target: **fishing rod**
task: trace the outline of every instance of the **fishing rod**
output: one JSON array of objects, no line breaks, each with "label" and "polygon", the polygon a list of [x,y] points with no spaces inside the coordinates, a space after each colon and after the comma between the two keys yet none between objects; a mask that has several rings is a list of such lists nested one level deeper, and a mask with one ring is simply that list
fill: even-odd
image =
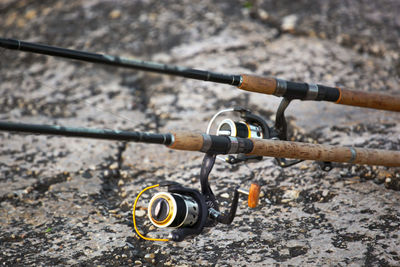
[{"label": "fishing rod", "polygon": [[288,101],[296,99],[301,100],[305,100],[326,101],[346,105],[400,112],[400,95],[391,95],[350,90],[337,87],[333,87],[317,84],[293,82],[275,78],[271,78],[245,74],[235,75],[226,74],[171,65],[132,59],[123,57],[100,54],[68,49],[12,39],[0,38],[0,47],[16,50],[72,59],[126,68],[134,69],[178,76],[188,78],[232,85],[237,87],[243,90],[282,97]]},{"label": "fishing rod", "polygon": [[[218,127],[217,135],[204,134],[191,132],[173,132],[164,134],[75,127],[35,124],[30,124],[0,121],[0,131],[88,138],[165,145],[169,148],[177,150],[197,151],[205,153],[199,174],[201,190],[185,187],[175,182],[163,182],[143,189],[138,195],[134,202],[132,214],[135,231],[143,239],[154,241],[183,241],[186,237],[200,234],[205,227],[211,227],[219,223],[230,225],[235,217],[240,193],[248,194],[249,207],[257,206],[260,190],[259,184],[252,184],[248,192],[235,188],[229,211],[224,213],[220,211],[217,200],[211,189],[208,179],[210,173],[214,165],[217,155],[224,154],[243,154],[248,157],[254,156],[259,157],[293,158],[303,160],[311,160],[329,162],[342,162],[356,164],[378,165],[392,167],[400,167],[400,152],[383,150],[315,144],[268,139],[263,128],[250,119],[250,122],[237,122],[223,121]],[[144,236],[138,229],[135,216],[136,207],[140,196],[146,191],[157,187],[167,187],[166,191],[159,192],[152,197],[147,208],[149,218],[152,224],[159,228],[169,227],[175,229],[169,233],[168,238],[155,238]]]},{"label": "fishing rod", "polygon": [[155,144],[161,144],[175,150],[197,151],[205,153],[220,154],[237,154],[242,153],[250,155],[273,157],[278,157],[293,158],[305,160],[323,161],[395,167],[400,167],[400,152],[396,151],[376,149],[371,149],[355,147],[346,147],[298,142],[267,139],[235,137],[226,135],[214,135],[191,132],[181,131],[164,134],[101,129],[35,124],[31,124],[0,121],[0,131],[17,132],[34,134],[53,135],[57,135],[67,137],[76,137],[98,139]]},{"label": "fishing rod", "polygon": [[35,124],[31,124],[0,121],[0,131],[17,132],[34,134],[53,135],[57,135],[67,137],[76,137],[98,139],[155,144],[161,144],[175,150],[197,151],[205,153],[220,154],[238,154],[242,153],[250,155],[273,157],[278,157],[293,158],[305,160],[323,161],[395,167],[400,167],[400,152],[396,151],[355,147],[346,147],[298,142],[256,138],[250,138],[236,137],[225,135],[214,135],[191,132],[181,131],[164,134],[101,129]]}]

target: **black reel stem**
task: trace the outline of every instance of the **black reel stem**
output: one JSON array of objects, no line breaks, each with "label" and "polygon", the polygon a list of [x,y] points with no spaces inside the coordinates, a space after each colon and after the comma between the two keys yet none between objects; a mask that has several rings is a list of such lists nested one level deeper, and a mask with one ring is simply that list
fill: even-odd
[{"label": "black reel stem", "polygon": [[287,98],[283,98],[280,104],[276,113],[275,126],[275,131],[277,132],[277,136],[279,139],[280,140],[287,140],[287,124],[284,112],[290,103],[291,101],[291,99]]},{"label": "black reel stem", "polygon": [[217,204],[215,196],[212,191],[209,182],[208,178],[211,171],[215,163],[216,158],[216,154],[212,154],[206,153],[203,159],[200,172],[200,177],[201,191],[205,198],[207,203],[208,207],[213,208],[218,211],[218,204]]},{"label": "black reel stem", "polygon": [[[285,116],[285,111],[291,102],[292,99],[284,97],[281,101],[276,114],[275,125],[276,137],[272,137],[281,140],[286,140],[288,139],[287,132],[287,124]],[[280,167],[284,168],[292,166],[297,164],[303,161],[304,160],[288,160],[284,158],[275,158],[276,161]]]},{"label": "black reel stem", "polygon": [[206,204],[208,208],[209,214],[209,220],[206,226],[215,226],[217,222],[225,224],[230,224],[233,220],[236,214],[238,203],[239,193],[237,189],[235,189],[233,199],[231,205],[230,211],[226,214],[221,213],[219,210],[219,206],[216,200],[216,198],[211,189],[209,182],[209,175],[215,163],[216,155],[207,153],[203,159],[200,175],[201,191],[205,199]]}]

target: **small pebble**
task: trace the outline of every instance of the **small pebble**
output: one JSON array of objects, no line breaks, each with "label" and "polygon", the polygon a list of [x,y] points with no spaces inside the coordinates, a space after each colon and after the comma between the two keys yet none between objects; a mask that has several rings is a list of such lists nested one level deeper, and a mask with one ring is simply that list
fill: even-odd
[{"label": "small pebble", "polygon": [[284,17],[283,16],[281,28],[284,31],[290,31],[288,32],[294,31],[295,27],[297,23],[298,17],[295,15],[289,15]]},{"label": "small pebble", "polygon": [[123,179],[129,178],[128,177],[128,172],[126,171],[121,171],[120,174]]},{"label": "small pebble", "polygon": [[150,254],[146,254],[145,257],[147,259],[151,259],[155,258],[155,254],[153,253],[148,253]]},{"label": "small pebble", "polygon": [[135,215],[135,216],[140,217],[141,217],[145,216],[146,212],[147,211],[141,210],[136,210]]},{"label": "small pebble", "polygon": [[220,195],[222,196],[220,197],[225,198],[229,198],[229,194],[228,193],[224,193]]},{"label": "small pebble", "polygon": [[299,197],[300,191],[298,190],[287,190],[282,197],[283,198],[282,202],[286,199],[290,201],[291,200],[297,199]]},{"label": "small pebble", "polygon": [[[131,205],[129,203],[126,199],[122,201],[119,206],[122,207],[126,207],[124,206],[128,207]],[[122,197],[122,194],[121,195]]]},{"label": "small pebble", "polygon": [[108,167],[110,168],[108,169],[113,170],[118,168],[118,163],[114,163]]},{"label": "small pebble", "polygon": [[112,19],[116,19],[120,17],[121,15],[121,11],[116,9],[114,10],[113,10],[109,13],[109,17]]},{"label": "small pebble", "polygon": [[307,165],[301,165],[300,168],[301,170],[305,170],[309,168]]},{"label": "small pebble", "polygon": [[28,186],[24,191],[25,194],[28,194],[33,191],[34,188],[32,186]]}]

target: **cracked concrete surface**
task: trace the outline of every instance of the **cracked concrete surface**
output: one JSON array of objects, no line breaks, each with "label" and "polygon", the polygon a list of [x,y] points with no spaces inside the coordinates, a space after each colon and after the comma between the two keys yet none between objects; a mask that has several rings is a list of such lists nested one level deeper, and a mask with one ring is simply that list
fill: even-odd
[{"label": "cracked concrete surface", "polygon": [[[399,169],[339,164],[330,172],[321,171],[316,163],[307,161],[283,170],[275,165],[273,159],[237,166],[217,163],[209,179],[223,209],[227,207],[234,188],[239,184],[249,187],[251,177],[263,183],[260,207],[247,209],[245,199],[241,199],[237,215],[231,226],[219,225],[194,238],[178,243],[153,243],[136,238],[131,219],[131,208],[137,193],[145,187],[168,179],[198,189],[198,174],[203,154],[173,151],[161,146],[69,138],[0,133],[0,263],[4,265],[147,265],[168,266],[217,265],[262,266],[270,264],[293,265],[400,265]],[[396,1],[386,1],[379,7],[372,1],[364,1],[362,10],[357,3],[343,3],[331,0],[321,4],[317,1],[292,3],[264,1],[117,1],[96,0],[80,1],[7,1],[0,2],[0,36],[61,46],[230,73],[248,73],[398,95],[399,74],[398,33],[397,13],[400,9]],[[102,66],[0,49],[0,120],[116,129],[167,132],[173,130],[205,131],[209,118],[220,109],[240,105],[248,108],[272,122],[280,98],[248,93],[223,85]],[[398,150],[400,145],[399,114],[324,103],[294,101],[287,110],[291,140]],[[138,213],[142,231],[155,234],[142,209]],[[145,194],[143,199],[148,201],[151,195]]]}]

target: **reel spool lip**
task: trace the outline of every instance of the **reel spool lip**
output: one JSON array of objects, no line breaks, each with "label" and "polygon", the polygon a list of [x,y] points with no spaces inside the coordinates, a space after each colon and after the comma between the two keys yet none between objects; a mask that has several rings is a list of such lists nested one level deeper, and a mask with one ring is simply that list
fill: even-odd
[{"label": "reel spool lip", "polygon": [[235,122],[231,119],[223,119],[225,120],[221,121],[217,128],[217,130],[216,134],[219,135],[220,135],[219,133],[221,128],[223,124],[228,124],[230,126],[231,130],[231,134],[228,136],[236,137],[237,135],[237,128]]},{"label": "reel spool lip", "polygon": [[[174,198],[171,193],[167,192],[157,192],[151,199],[148,208],[148,216],[152,224],[157,227],[162,228],[169,227],[167,226],[171,225],[175,218],[177,213],[177,204]],[[168,215],[164,220],[160,222],[155,220],[151,215],[152,206],[153,206],[155,200],[161,197],[158,196],[163,196],[163,200],[164,199],[168,202],[169,206],[169,210]]]}]

